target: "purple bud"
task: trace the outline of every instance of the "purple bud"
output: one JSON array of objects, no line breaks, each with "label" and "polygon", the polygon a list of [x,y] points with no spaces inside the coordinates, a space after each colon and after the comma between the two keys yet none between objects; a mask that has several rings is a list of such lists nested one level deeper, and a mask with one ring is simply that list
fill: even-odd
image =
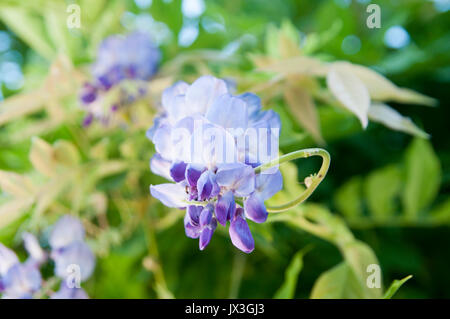
[{"label": "purple bud", "polygon": [[229,232],[231,240],[234,246],[246,253],[251,253],[254,249],[254,240],[252,236],[248,225],[246,221],[241,216],[241,214],[237,214],[233,220],[230,225]]}]

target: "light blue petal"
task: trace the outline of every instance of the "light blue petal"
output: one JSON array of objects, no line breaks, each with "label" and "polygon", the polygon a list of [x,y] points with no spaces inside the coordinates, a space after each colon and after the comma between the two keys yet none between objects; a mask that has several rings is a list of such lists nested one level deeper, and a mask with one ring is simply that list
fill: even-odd
[{"label": "light blue petal", "polygon": [[57,249],[68,245],[74,242],[83,240],[85,235],[84,228],[80,220],[70,215],[66,215],[61,217],[58,221],[53,227],[49,240],[50,245],[53,249]]},{"label": "light blue petal", "polygon": [[170,161],[163,158],[160,154],[156,153],[152,158],[150,162],[150,168],[153,173],[163,177],[169,180],[171,180],[170,171],[171,163]]},{"label": "light blue petal", "polygon": [[10,268],[15,264],[20,262],[19,261],[17,255],[10,249],[5,246],[1,243],[0,244],[0,277],[5,275]]},{"label": "light blue petal", "polygon": [[206,110],[211,106],[215,99],[224,94],[228,92],[226,84],[223,80],[210,76],[202,76],[195,81],[186,91],[186,107],[190,110],[191,114],[199,113],[201,114],[205,114]]},{"label": "light blue petal", "polygon": [[187,206],[185,202],[186,198],[186,190],[182,185],[170,183],[154,185],[150,185],[150,191],[152,196],[160,200],[165,206],[175,208],[183,208]]},{"label": "light blue petal", "polygon": [[245,102],[241,98],[234,97],[229,94],[224,94],[216,99],[212,105],[208,110],[206,114],[206,118],[213,123],[223,127],[227,129],[242,129],[240,134],[236,133],[232,135],[242,135],[247,127],[248,118],[247,111],[247,107]]},{"label": "light blue petal", "polygon": [[252,167],[241,163],[234,163],[232,164],[226,164],[219,166],[216,176],[217,183],[221,186],[225,187],[233,191],[237,196],[242,197],[248,196],[254,191],[255,187],[255,176],[254,171]]},{"label": "light blue petal", "polygon": [[89,298],[86,292],[81,288],[75,288],[77,287],[72,288],[68,287],[68,286],[64,280],[61,284],[60,289],[56,292],[52,294],[50,298],[53,299],[89,299]]},{"label": "light blue petal", "polygon": [[280,170],[272,174],[265,174],[264,172],[256,176],[256,191],[262,199],[266,200],[274,195],[282,189],[283,185],[283,179]]},{"label": "light blue petal", "polygon": [[59,277],[64,279],[68,278],[72,278],[76,281],[77,280],[76,276],[79,275],[79,280],[84,281],[88,279],[94,271],[95,265],[95,257],[89,247],[85,242],[79,241],[80,242],[75,242],[63,248],[52,251],[51,256],[55,263],[55,274]]}]

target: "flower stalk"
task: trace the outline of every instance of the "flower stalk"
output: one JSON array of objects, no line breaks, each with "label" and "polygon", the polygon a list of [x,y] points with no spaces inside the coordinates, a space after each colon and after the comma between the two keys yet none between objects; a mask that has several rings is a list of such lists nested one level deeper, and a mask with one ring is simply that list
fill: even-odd
[{"label": "flower stalk", "polygon": [[275,166],[300,158],[307,158],[313,156],[320,156],[322,159],[322,165],[318,173],[313,175],[311,178],[310,185],[296,198],[284,204],[277,206],[266,206],[268,213],[277,213],[285,211],[307,200],[325,177],[329,168],[331,160],[329,153],[325,150],[320,148],[310,148],[292,152],[267,163],[261,165],[255,168],[255,173],[258,174]]}]

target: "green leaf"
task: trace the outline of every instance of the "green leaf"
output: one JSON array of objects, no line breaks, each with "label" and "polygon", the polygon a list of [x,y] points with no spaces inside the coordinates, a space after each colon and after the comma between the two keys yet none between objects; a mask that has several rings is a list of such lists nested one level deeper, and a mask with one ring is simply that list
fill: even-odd
[{"label": "green leaf", "polygon": [[385,293],[383,297],[383,299],[391,299],[401,286],[407,281],[414,276],[410,275],[400,280],[394,280],[390,286]]},{"label": "green leaf", "polygon": [[55,51],[45,33],[44,29],[44,25],[41,19],[37,16],[24,9],[16,7],[4,7],[2,6],[0,10],[0,19],[10,28],[25,42],[39,54],[48,60],[52,60],[55,56]]},{"label": "green leaf", "polygon": [[341,245],[340,247],[345,259],[350,267],[352,268],[362,288],[363,296],[365,298],[381,298],[382,295],[381,278],[380,276],[380,287],[369,288],[367,284],[367,279],[370,274],[368,271],[368,265],[380,265],[375,254],[371,248],[366,244],[360,241],[356,240],[355,241]]},{"label": "green leaf", "polygon": [[348,181],[336,191],[334,198],[335,205],[337,206],[338,211],[344,215],[348,218],[353,218],[362,216],[363,209],[362,196],[362,178],[358,176],[352,178]]},{"label": "green leaf", "polygon": [[364,191],[369,209],[374,218],[380,220],[386,220],[398,210],[395,199],[400,193],[402,180],[401,170],[396,165],[391,165],[373,172],[367,177],[364,186]]},{"label": "green leaf", "polygon": [[405,174],[406,178],[404,190],[402,197],[402,201],[405,213],[408,218],[413,219],[417,218],[419,211],[427,207],[433,201],[437,194],[439,189],[441,178],[441,169],[439,160],[434,152],[430,142],[422,139],[415,138],[406,151],[405,164]]},{"label": "green leaf", "polygon": [[274,296],[275,299],[290,299],[294,298],[295,290],[298,279],[299,274],[303,267],[303,256],[311,249],[309,245],[295,254],[286,270],[285,275],[285,279],[281,287],[277,291]]},{"label": "green leaf", "polygon": [[352,241],[339,245],[345,260],[336,266],[322,274],[315,283],[311,294],[311,298],[316,299],[320,298],[331,299],[377,299],[382,297],[382,289],[380,283],[380,288],[369,288],[367,284],[367,278],[371,274],[367,272],[368,266],[374,264],[378,265],[377,259],[371,248],[362,242],[358,241]]},{"label": "green leaf", "polygon": [[310,298],[313,299],[359,299],[364,298],[364,293],[360,283],[356,277],[351,267],[345,262],[341,262],[341,263],[320,275],[320,276],[313,286]]}]

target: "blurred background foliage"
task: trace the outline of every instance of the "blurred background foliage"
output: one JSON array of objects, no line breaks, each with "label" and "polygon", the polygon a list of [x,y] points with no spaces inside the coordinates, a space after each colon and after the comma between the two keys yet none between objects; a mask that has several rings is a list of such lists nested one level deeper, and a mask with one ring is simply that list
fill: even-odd
[{"label": "blurred background foliage", "polygon": [[[198,0],[72,1],[26,1],[0,0],[0,99],[5,99],[0,108],[0,241],[14,247],[20,247],[20,233],[26,229],[40,234],[61,215],[68,212],[82,217],[98,260],[95,276],[85,286],[90,296],[100,298],[190,298],[241,297],[245,298],[380,297],[393,280],[414,275],[395,295],[402,298],[448,298],[450,252],[446,248],[450,243],[450,142],[448,138],[450,64],[449,1],[375,1],[381,8],[381,29],[366,28],[368,1],[335,0],[327,1]],[[333,161],[327,177],[309,201],[287,213],[271,216],[268,223],[251,226],[256,242],[256,251],[247,256],[232,246],[226,236],[216,236],[206,251],[198,251],[197,242],[185,237],[180,212],[169,211],[149,195],[147,186],[163,181],[149,172],[148,161],[155,150],[143,133],[151,124],[161,90],[177,79],[193,80],[200,74],[209,73],[237,81],[237,91],[260,90],[265,105],[280,113],[283,125],[281,144],[283,153],[320,144],[330,152]],[[269,59],[282,60],[299,46],[323,61],[345,60],[373,68],[399,86],[410,88],[438,100],[437,107],[390,103],[391,107],[412,119],[415,124],[430,135],[429,139],[411,136],[372,122],[363,131],[356,117],[347,112],[330,107],[326,101],[317,101],[316,125],[309,126],[291,103],[300,97],[289,95],[291,82],[276,83],[276,78],[258,70]],[[97,127],[85,129],[80,126],[82,115],[76,95],[101,40],[111,34],[128,32],[136,29],[148,31],[163,51],[161,73],[150,84],[150,114],[145,113],[142,122],[126,129]],[[289,197],[303,187],[298,181],[317,169],[319,163],[312,159],[284,166],[285,188],[273,201]],[[385,289],[368,289],[365,285],[366,265],[380,262]],[[81,29],[66,28],[67,5],[78,3],[81,9]],[[297,79],[296,85],[310,85]]]}]

